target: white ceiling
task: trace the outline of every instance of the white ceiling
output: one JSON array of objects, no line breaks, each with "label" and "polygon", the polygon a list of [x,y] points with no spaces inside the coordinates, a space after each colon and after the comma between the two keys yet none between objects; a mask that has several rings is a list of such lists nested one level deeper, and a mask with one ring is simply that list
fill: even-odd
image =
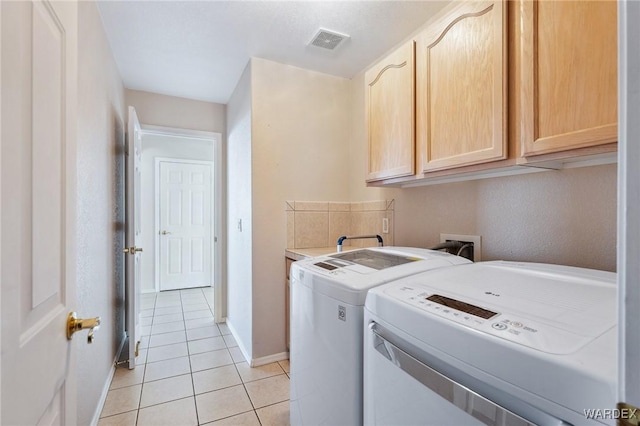
[{"label": "white ceiling", "polygon": [[[258,57],[338,76],[351,78],[423,24],[447,3],[439,1],[189,1],[118,1],[100,0],[98,4],[109,42],[126,88],[226,104],[250,57]],[[348,40],[332,52],[307,45],[320,27],[350,35]]]}]

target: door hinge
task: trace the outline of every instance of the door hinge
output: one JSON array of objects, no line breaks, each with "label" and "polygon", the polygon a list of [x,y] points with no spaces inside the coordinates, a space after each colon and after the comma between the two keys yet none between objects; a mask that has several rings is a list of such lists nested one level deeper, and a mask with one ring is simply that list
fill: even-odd
[{"label": "door hinge", "polygon": [[617,403],[617,410],[616,414],[618,426],[639,426],[640,424],[639,418],[640,412],[638,408],[629,404],[623,402]]},{"label": "door hinge", "polygon": [[[130,360],[129,358],[125,359],[119,359],[114,362],[114,365],[117,367],[124,364],[128,364]],[[135,348],[135,354],[134,352],[135,357],[139,357],[139,353],[141,341],[137,341]],[[124,350],[122,353],[125,354]],[[123,348],[126,349],[126,348],[127,347]]]}]

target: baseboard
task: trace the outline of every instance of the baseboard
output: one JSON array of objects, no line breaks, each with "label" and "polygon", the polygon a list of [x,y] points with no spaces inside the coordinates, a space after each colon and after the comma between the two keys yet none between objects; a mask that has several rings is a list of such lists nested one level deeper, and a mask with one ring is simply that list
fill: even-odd
[{"label": "baseboard", "polygon": [[257,358],[252,359],[250,363],[251,367],[257,367],[263,365],[268,364],[279,361],[286,360],[290,357],[288,352],[283,352],[281,353],[275,354],[263,357]]},{"label": "baseboard", "polygon": [[243,356],[247,362],[251,365],[251,357],[245,347],[243,342],[240,338],[239,340],[238,334],[234,327],[232,323],[228,321],[229,320],[225,318],[225,322],[227,326],[231,332],[238,345],[239,349],[240,349]]},{"label": "baseboard", "polygon": [[247,362],[251,367],[256,367],[268,364],[275,362],[289,359],[289,352],[284,352],[258,358],[253,358],[250,356],[243,343],[238,337],[238,334],[233,325],[233,324],[226,320],[226,324],[234,337],[243,356]]},{"label": "baseboard", "polygon": [[100,415],[104,407],[109,389],[114,376],[117,362],[126,340],[126,334],[124,334],[121,341],[120,345],[117,351],[109,373],[106,381],[103,387],[103,389],[95,411],[90,424],[92,426],[97,426],[99,421]]}]

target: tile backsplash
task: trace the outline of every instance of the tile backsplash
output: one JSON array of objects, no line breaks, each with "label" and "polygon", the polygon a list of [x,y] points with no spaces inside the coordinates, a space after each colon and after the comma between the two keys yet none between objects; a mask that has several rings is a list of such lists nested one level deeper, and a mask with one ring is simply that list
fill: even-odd
[{"label": "tile backsplash", "polygon": [[[394,200],[380,200],[364,202],[320,202],[298,201],[285,201],[287,228],[287,248],[309,248],[328,247],[336,245],[339,237],[345,235],[350,236],[378,234],[382,236],[385,245],[393,245],[394,228],[393,224],[394,214]],[[377,246],[376,239],[365,239],[363,240],[347,240],[343,244],[359,247]],[[383,233],[383,218],[387,218],[389,223],[388,233]]]}]

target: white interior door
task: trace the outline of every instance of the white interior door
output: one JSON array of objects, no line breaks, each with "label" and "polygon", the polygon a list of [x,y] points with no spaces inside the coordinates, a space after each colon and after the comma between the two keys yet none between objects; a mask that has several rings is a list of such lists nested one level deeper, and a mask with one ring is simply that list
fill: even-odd
[{"label": "white interior door", "polygon": [[159,233],[160,243],[159,276],[160,290],[168,290],[208,286],[212,285],[212,276],[211,235],[212,230],[211,205],[211,167],[210,163],[174,161],[158,161],[159,189]]},{"label": "white interior door", "polygon": [[[619,134],[618,211],[618,248],[619,322],[619,402],[635,407],[640,407],[640,162],[640,121],[637,116],[640,109],[640,28],[637,24],[640,20],[640,2],[630,1],[618,2],[619,42]],[[635,413],[629,424],[638,424],[640,410]],[[622,417],[629,417],[631,411],[621,412]]]},{"label": "white interior door", "polygon": [[141,145],[142,137],[140,124],[135,109],[129,105],[128,114],[127,141],[127,164],[125,177],[126,181],[126,246],[124,250],[126,258],[125,266],[126,270],[126,304],[127,308],[126,317],[127,333],[129,341],[128,356],[130,370],[135,368],[135,359],[140,338],[140,304],[141,282],[140,278],[141,270],[140,266],[142,251],[140,246],[141,232],[141,221],[140,217],[141,211],[140,198],[141,170]]},{"label": "white interior door", "polygon": [[[72,424],[76,423],[76,397],[73,344],[66,336],[67,314],[74,308],[76,259],[75,240],[76,201],[75,196],[76,168],[77,42],[77,4],[73,2],[0,2],[1,14],[1,178],[1,324],[1,425]],[[75,340],[87,341],[84,333]]]}]

